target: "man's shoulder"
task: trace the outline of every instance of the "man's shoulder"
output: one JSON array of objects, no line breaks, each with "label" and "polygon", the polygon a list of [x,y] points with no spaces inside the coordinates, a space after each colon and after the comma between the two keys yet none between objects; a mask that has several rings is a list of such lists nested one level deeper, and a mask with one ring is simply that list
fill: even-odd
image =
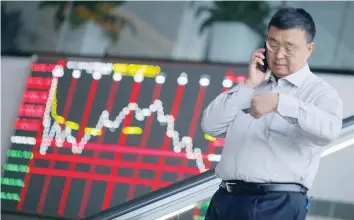
[{"label": "man's shoulder", "polygon": [[335,88],[331,85],[325,80],[321,77],[311,72],[311,73],[309,76],[308,80],[305,81],[306,87],[308,87],[314,92],[316,92],[320,94],[324,94],[328,95],[331,94],[335,96],[339,97],[339,96]]}]

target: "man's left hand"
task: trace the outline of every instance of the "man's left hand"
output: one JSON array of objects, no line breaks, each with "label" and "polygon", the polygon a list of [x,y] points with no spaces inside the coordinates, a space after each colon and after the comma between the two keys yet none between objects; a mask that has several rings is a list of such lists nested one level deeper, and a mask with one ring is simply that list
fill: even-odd
[{"label": "man's left hand", "polygon": [[250,115],[257,119],[261,118],[264,115],[273,111],[277,108],[278,104],[279,96],[277,93],[265,92],[257,95],[256,95],[252,98],[250,111]]}]

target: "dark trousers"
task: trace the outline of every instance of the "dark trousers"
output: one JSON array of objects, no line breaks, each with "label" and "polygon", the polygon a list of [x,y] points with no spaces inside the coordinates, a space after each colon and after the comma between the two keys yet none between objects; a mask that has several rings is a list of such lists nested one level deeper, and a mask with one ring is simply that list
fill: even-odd
[{"label": "dark trousers", "polygon": [[213,196],[206,215],[205,220],[305,220],[307,213],[307,196],[301,193],[283,192],[271,192],[265,195],[235,195],[228,192],[223,188],[219,188],[217,192]]}]

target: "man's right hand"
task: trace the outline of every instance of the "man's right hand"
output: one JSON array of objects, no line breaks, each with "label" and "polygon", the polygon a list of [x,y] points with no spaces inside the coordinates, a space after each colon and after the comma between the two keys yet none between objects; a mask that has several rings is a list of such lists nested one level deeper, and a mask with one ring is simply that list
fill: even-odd
[{"label": "man's right hand", "polygon": [[251,59],[249,63],[248,70],[248,78],[244,81],[245,86],[252,88],[254,88],[258,86],[265,78],[265,75],[267,75],[263,72],[262,71],[258,64],[263,65],[264,65],[264,61],[265,57],[263,54],[265,51],[264,47],[260,49],[256,50],[252,55]]}]

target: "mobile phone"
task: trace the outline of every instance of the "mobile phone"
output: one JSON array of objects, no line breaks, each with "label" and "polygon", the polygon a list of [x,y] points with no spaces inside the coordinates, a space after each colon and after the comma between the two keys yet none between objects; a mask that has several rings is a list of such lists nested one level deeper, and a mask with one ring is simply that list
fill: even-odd
[{"label": "mobile phone", "polygon": [[266,58],[267,51],[267,47],[265,42],[264,44],[265,52],[263,54],[265,57],[265,59],[263,59],[264,65],[260,65],[260,70],[261,68],[262,72],[266,73],[266,72],[268,68],[267,57]]}]

